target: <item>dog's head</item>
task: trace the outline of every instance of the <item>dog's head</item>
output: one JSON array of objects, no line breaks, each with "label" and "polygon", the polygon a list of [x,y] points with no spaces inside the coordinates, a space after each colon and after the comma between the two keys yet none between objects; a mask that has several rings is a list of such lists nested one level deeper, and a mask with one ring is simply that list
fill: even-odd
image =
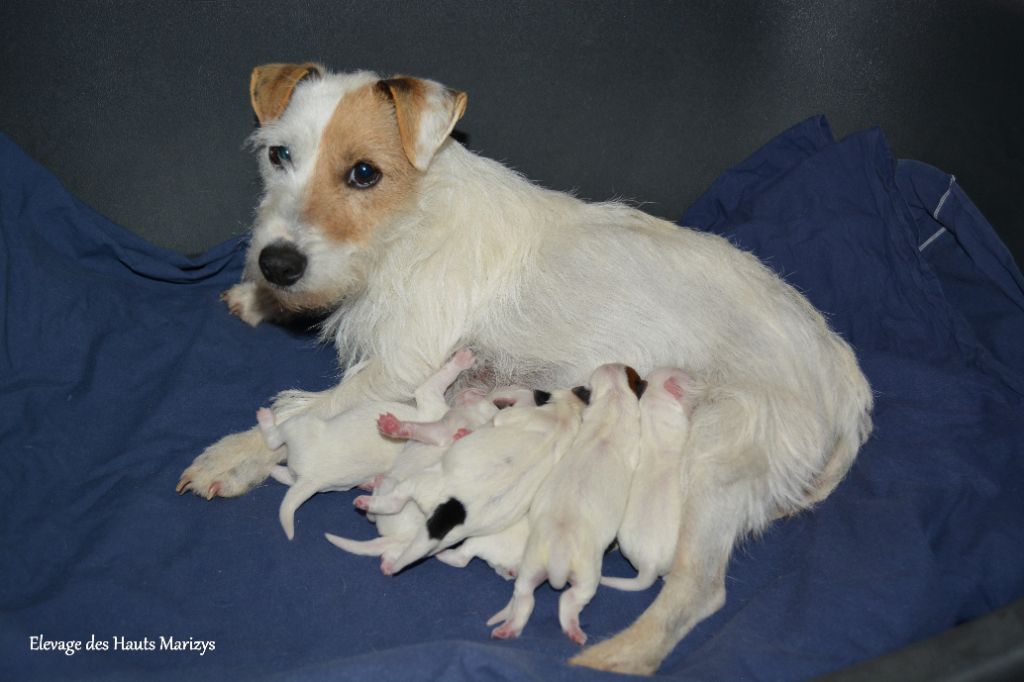
[{"label": "dog's head", "polygon": [[363,284],[375,247],[393,224],[412,211],[420,179],[465,109],[467,96],[432,81],[408,77],[383,79],[369,72],[333,74],[315,63],[299,64],[270,64],[254,68],[249,89],[259,127],[249,140],[259,155],[264,192],[252,230],[245,276],[267,291],[281,307],[290,310],[330,309]]}]

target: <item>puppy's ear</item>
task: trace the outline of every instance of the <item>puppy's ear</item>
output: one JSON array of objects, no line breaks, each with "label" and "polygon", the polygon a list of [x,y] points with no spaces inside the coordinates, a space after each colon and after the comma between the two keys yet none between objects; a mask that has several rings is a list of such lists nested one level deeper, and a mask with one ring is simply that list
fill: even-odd
[{"label": "puppy's ear", "polygon": [[281,64],[277,63],[258,66],[253,69],[250,82],[250,95],[253,109],[260,125],[277,119],[283,114],[290,100],[293,90],[299,82],[308,77],[320,77],[323,71],[321,66],[312,62],[301,64]]},{"label": "puppy's ear", "polygon": [[378,89],[389,97],[394,103],[403,149],[411,164],[420,171],[424,171],[435,153],[451,132],[455,124],[463,116],[467,102],[467,93],[450,89],[434,81],[403,76],[378,81]]},{"label": "puppy's ear", "polygon": [[590,389],[583,386],[578,386],[573,388],[571,392],[575,395],[586,405],[590,406],[591,393]]},{"label": "puppy's ear", "polygon": [[640,399],[647,387],[647,381],[642,380],[636,370],[626,365],[625,370],[629,387],[634,393],[638,399]]}]

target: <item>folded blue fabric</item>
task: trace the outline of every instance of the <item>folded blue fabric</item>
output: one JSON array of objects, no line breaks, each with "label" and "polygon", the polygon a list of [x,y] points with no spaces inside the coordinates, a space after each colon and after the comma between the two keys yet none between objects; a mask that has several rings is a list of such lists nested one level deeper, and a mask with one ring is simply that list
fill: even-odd
[{"label": "folded blue fabric", "polygon": [[[347,555],[323,541],[323,531],[370,538],[374,528],[351,507],[351,493],[319,494],[298,511],[295,541],[286,541],[275,516],[284,489],[271,481],[239,499],[207,501],[173,494],[179,473],[210,441],[253,424],[255,409],[284,388],[325,389],[340,376],[332,349],[318,346],[313,335],[266,324],[253,330],[228,314],[217,296],[240,276],[244,243],[235,239],[194,260],[143,242],[69,196],[53,177],[0,135],[0,584],[0,679],[184,677],[219,678],[454,680],[500,679],[589,680],[600,674],[564,663],[576,648],[560,633],[555,616],[558,593],[543,586],[532,621],[517,642],[491,642],[484,621],[507,602],[511,587],[478,561],[461,571],[430,560],[393,578],[380,575],[375,560]],[[683,218],[683,223],[721,233],[757,255],[807,295],[855,349],[876,393],[875,432],[845,481],[817,510],[779,523],[738,549],[728,569],[728,603],[676,647],[659,674],[672,679],[803,679],[882,654],[993,610],[1024,594],[1024,426],[1019,425],[1024,387],[1024,280],[992,229],[949,175],[919,163],[893,161],[880,131],[868,131],[835,143],[823,117],[788,130],[717,181]],[[583,626],[595,640],[619,631],[644,609],[657,590],[636,594],[602,590],[583,614]],[[606,561],[607,573],[630,572],[615,552]],[[80,641],[72,655],[46,647]]]}]

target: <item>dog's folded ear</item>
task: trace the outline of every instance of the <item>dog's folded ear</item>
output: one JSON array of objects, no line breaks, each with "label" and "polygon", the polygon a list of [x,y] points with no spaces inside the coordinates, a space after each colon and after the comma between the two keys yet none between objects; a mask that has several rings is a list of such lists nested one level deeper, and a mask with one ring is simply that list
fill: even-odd
[{"label": "dog's folded ear", "polygon": [[290,64],[274,63],[255,67],[251,73],[250,92],[252,106],[260,125],[278,119],[286,109],[296,85],[307,77],[320,77],[324,69],[316,63],[309,62],[302,64]]},{"label": "dog's folded ear", "polygon": [[426,169],[435,152],[450,134],[455,124],[463,115],[467,102],[467,93],[450,89],[434,81],[404,76],[399,76],[378,82],[378,89],[393,100],[404,151],[412,165],[421,171]]}]

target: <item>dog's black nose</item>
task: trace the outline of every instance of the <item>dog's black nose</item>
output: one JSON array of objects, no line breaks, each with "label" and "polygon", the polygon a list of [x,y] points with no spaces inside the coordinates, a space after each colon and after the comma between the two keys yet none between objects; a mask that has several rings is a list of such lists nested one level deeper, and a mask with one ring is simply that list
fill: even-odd
[{"label": "dog's black nose", "polygon": [[258,261],[260,269],[267,281],[276,285],[286,287],[292,285],[302,277],[306,268],[307,260],[305,256],[292,245],[284,242],[276,242],[264,248],[260,253]]}]

